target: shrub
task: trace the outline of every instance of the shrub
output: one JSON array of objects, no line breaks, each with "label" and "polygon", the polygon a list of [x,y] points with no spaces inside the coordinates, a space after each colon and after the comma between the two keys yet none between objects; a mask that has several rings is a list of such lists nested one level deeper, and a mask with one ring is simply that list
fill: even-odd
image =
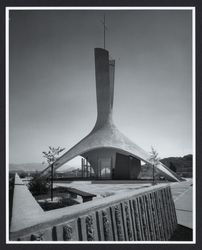
[{"label": "shrub", "polygon": [[42,176],[38,176],[40,175],[38,173],[37,176],[36,174],[30,182],[29,181],[28,187],[30,191],[33,195],[36,195],[47,194],[49,190],[50,186],[50,184],[47,178]]}]

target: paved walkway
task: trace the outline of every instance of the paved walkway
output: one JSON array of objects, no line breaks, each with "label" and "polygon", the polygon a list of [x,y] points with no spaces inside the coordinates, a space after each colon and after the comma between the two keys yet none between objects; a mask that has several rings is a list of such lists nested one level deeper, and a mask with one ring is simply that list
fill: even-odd
[{"label": "paved walkway", "polygon": [[[142,188],[151,186],[151,184],[149,183],[140,184],[139,182],[138,184],[132,183],[126,183],[122,184],[118,183],[114,184],[99,184],[93,183],[92,185],[91,181],[74,181],[70,183],[54,183],[54,187],[60,186],[67,187],[75,188],[81,190],[85,192],[90,192],[88,193],[96,194],[96,197],[93,198],[93,200],[99,199],[116,194],[130,191],[140,189]],[[77,201],[80,202],[82,202],[82,198],[81,200],[79,196],[78,197]]]},{"label": "paved walkway", "polygon": [[178,224],[182,225],[189,228],[193,229],[193,194],[192,179],[190,179],[185,182],[175,183],[171,184],[171,189],[173,197],[175,204],[178,222]]}]

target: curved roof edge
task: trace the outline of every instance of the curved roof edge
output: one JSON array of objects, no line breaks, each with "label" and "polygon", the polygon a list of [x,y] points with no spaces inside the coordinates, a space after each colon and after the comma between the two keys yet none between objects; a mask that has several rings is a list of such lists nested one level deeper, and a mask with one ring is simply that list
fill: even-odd
[{"label": "curved roof edge", "polygon": [[[130,140],[124,135],[114,126],[107,126],[95,131],[93,131],[78,143],[65,153],[59,158],[58,158],[54,164],[54,168],[55,170],[59,168],[66,163],[77,156],[82,155],[87,152],[100,148],[114,148],[120,150],[137,158],[145,162],[150,164],[152,167],[152,163],[150,161],[150,154],[145,151]],[[176,181],[180,181],[180,178],[176,174],[163,164],[160,163],[155,167],[170,180]],[[45,172],[48,168],[43,171]]]}]

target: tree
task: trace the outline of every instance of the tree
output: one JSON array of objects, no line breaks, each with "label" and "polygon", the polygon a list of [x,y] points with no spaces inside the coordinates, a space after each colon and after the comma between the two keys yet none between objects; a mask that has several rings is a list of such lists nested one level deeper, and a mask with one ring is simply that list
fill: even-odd
[{"label": "tree", "polygon": [[54,164],[55,162],[58,158],[60,153],[64,150],[66,149],[64,148],[58,147],[56,148],[49,146],[49,151],[47,152],[43,151],[42,154],[43,152],[43,157],[47,159],[46,160],[49,166],[50,164],[51,166],[51,186],[50,184],[51,190],[51,200],[53,200],[53,184],[54,168]]},{"label": "tree", "polygon": [[[47,152],[43,151],[43,157],[46,158],[47,163],[50,165],[51,165],[51,183],[48,182],[48,178],[36,172],[33,177],[28,186],[33,195],[37,195],[44,194],[48,193],[48,191],[51,187],[51,201],[53,197],[53,165],[59,156],[59,155],[65,148],[58,147],[56,148],[49,146],[49,151]],[[43,163],[45,163],[44,161]]]},{"label": "tree", "polygon": [[50,165],[54,163],[57,159],[58,158],[60,153],[64,150],[66,149],[64,148],[58,147],[56,148],[49,146],[49,151],[47,152],[43,151],[42,154],[43,152],[43,157],[46,158],[47,163]]},{"label": "tree", "polygon": [[160,160],[160,157],[159,159],[157,151],[153,148],[155,147],[151,146],[151,149],[149,161],[150,161],[153,167],[153,186],[155,183],[155,179],[154,181],[155,175],[154,177],[155,172],[154,174],[155,168],[159,164]]}]

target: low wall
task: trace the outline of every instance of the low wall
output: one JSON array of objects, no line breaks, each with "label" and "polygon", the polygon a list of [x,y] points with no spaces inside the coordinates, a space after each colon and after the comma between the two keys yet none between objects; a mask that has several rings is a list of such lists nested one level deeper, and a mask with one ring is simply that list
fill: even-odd
[{"label": "low wall", "polygon": [[69,207],[45,212],[44,215],[37,218],[30,218],[28,226],[17,231],[10,232],[10,240],[15,241],[165,241],[169,240],[177,226],[177,221],[175,208],[171,193],[170,186],[163,184],[159,184],[159,185],[151,187],[120,194]]}]

